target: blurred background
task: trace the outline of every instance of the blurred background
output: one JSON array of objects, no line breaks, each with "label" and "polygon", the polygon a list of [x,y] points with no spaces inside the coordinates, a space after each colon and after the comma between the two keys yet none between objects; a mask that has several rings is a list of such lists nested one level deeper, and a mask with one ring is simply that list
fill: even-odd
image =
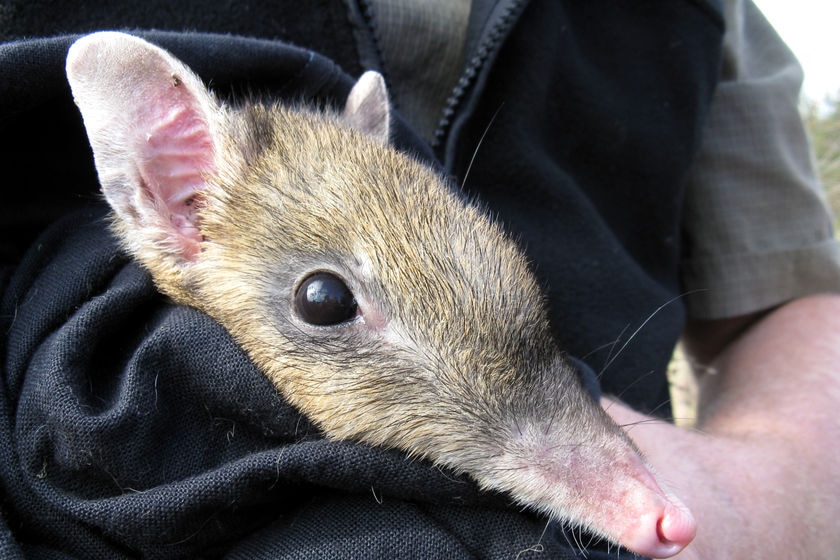
[{"label": "blurred background", "polygon": [[805,72],[801,103],[802,115],[809,129],[816,154],[817,162],[828,199],[834,211],[836,229],[840,229],[840,222],[837,218],[840,214],[840,60],[840,3],[830,0],[753,0],[800,60]]}]

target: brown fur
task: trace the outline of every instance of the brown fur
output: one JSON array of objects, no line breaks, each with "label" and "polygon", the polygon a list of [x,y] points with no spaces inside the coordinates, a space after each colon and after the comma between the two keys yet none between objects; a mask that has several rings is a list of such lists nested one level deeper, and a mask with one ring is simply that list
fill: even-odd
[{"label": "brown fur", "polygon": [[[575,373],[550,336],[544,302],[524,256],[496,223],[454,194],[441,176],[383,143],[388,130],[383,88],[361,87],[343,115],[275,105],[221,106],[186,67],[162,52],[135,40],[110,37],[89,43],[115,57],[135,56],[132,67],[144,69],[134,84],[119,72],[91,66],[81,47],[69,57],[68,72],[91,135],[104,192],[115,209],[115,230],[128,251],[148,268],[160,290],[179,302],[203,310],[226,328],[285,397],[314,421],[328,437],[393,447],[471,475],[484,487],[507,491],[525,504],[616,538],[622,538],[622,522],[609,501],[630,492],[640,495],[640,512],[669,499],[651,485],[631,443],[582,388]],[[357,299],[361,315],[353,321],[327,327],[308,324],[295,309],[294,293],[301,281],[315,271],[330,271],[342,278]],[[159,121],[138,140],[136,130],[146,117],[124,117],[118,109],[101,109],[117,90],[129,96],[145,86],[161,98],[172,97],[175,110],[147,111]],[[175,194],[154,190],[173,176],[154,170],[158,139],[185,130],[188,177]]]}]

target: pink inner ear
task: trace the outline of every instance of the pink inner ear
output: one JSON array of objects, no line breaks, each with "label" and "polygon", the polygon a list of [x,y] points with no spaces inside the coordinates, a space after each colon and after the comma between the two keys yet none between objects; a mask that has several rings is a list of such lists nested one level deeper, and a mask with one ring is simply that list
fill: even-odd
[{"label": "pink inner ear", "polygon": [[201,236],[195,210],[205,188],[206,175],[214,171],[215,145],[201,107],[196,99],[179,80],[173,79],[172,85],[164,91],[150,97],[137,116],[138,128],[144,133],[138,136],[140,158],[139,169],[143,184],[165,228],[171,228],[183,256],[191,260],[198,254]]}]

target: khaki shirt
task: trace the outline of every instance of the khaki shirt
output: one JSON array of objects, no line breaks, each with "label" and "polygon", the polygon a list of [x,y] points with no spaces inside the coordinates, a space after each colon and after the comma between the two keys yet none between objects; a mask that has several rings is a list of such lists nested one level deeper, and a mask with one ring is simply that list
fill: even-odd
[{"label": "khaki shirt", "polygon": [[682,274],[691,318],[702,319],[724,318],[762,310],[806,294],[840,290],[840,249],[832,228],[832,220],[813,162],[813,157],[797,106],[803,77],[798,61],[750,0],[728,0],[725,4],[727,26],[722,76],[712,105],[702,147],[687,185],[684,218],[686,253]]}]

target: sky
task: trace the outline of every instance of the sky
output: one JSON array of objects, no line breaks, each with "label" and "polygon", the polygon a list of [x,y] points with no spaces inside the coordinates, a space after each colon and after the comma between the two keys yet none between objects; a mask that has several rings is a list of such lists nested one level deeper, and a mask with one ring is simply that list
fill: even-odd
[{"label": "sky", "polygon": [[836,0],[754,0],[757,5],[797,56],[805,71],[805,81],[803,87],[803,93],[806,98],[818,102],[823,101],[827,95],[833,96],[840,92],[840,2]]}]

